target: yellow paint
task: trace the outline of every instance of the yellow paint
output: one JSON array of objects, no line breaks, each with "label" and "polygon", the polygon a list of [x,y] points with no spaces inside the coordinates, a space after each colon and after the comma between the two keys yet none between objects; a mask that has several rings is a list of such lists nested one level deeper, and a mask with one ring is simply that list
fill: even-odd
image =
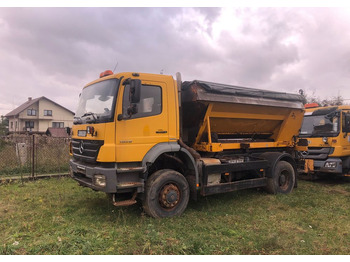
[{"label": "yellow paint", "polygon": [[304,168],[304,172],[306,173],[313,172],[314,170],[314,160],[312,159],[305,159]]},{"label": "yellow paint", "polygon": [[[212,142],[210,133],[225,134],[271,134],[272,142],[241,142],[249,145],[249,148],[265,148],[292,147],[296,146],[293,142],[293,136],[297,136],[303,119],[303,110],[284,108],[280,108],[265,106],[241,104],[217,103],[209,103],[204,119],[205,119],[199,130],[194,147],[197,151],[218,152],[233,149],[242,149],[240,142],[234,143],[218,143]],[[206,132],[208,136],[207,142],[204,142],[202,137]],[[305,147],[300,148],[305,150]]]},{"label": "yellow paint", "polygon": [[[126,120],[116,121],[116,162],[137,162],[141,161],[150,149],[157,144],[170,141],[169,137],[179,139],[178,125],[177,94],[173,90],[175,85],[172,77],[163,75],[139,74],[143,85],[152,85],[161,87],[162,91],[162,110],[161,114],[153,116]],[[124,86],[121,86],[119,90],[116,115],[122,114],[122,99],[124,90]],[[122,143],[123,140],[133,141],[128,144]],[[133,77],[126,74],[124,78]],[[173,138],[171,142],[174,142]]]}]

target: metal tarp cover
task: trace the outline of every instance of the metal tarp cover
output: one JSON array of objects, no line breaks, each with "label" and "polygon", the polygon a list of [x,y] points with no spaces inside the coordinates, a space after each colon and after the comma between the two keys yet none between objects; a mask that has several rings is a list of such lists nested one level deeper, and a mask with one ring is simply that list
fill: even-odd
[{"label": "metal tarp cover", "polygon": [[222,94],[235,96],[248,97],[265,98],[277,100],[296,101],[300,102],[304,102],[304,98],[300,95],[274,91],[265,90],[243,87],[235,86],[209,82],[197,80],[192,81],[187,81],[183,82],[182,86],[182,90],[186,90],[192,86],[192,85],[196,85],[200,86],[204,90],[209,93]]}]

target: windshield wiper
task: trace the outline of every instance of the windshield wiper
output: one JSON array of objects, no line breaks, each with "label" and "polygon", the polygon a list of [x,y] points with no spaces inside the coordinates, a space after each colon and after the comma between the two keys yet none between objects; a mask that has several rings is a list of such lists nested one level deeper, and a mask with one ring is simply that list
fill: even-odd
[{"label": "windshield wiper", "polygon": [[86,118],[86,122],[88,123],[92,123],[96,122],[99,117],[94,113],[90,112],[88,112],[86,113],[80,117],[85,117],[92,116],[93,119],[89,118]]}]

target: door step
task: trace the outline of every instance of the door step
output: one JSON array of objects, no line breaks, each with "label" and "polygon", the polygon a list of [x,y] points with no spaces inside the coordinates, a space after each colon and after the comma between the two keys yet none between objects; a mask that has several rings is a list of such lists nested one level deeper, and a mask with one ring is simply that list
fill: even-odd
[{"label": "door step", "polygon": [[137,191],[135,191],[131,199],[127,200],[117,201],[115,199],[115,194],[113,195],[113,199],[112,201],[113,205],[118,207],[123,206],[129,206],[137,203],[136,199],[137,193]]}]

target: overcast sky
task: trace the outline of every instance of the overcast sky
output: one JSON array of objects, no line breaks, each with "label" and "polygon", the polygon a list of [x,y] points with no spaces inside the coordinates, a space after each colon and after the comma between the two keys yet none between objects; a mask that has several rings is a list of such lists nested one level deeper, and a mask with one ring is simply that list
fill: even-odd
[{"label": "overcast sky", "polygon": [[30,97],[36,98],[44,96],[75,112],[80,91],[85,84],[99,77],[100,72],[117,67],[115,72],[131,71],[136,72],[175,74],[181,72],[183,81],[196,79],[229,84],[294,93],[303,88],[308,94],[324,98],[340,95],[350,100],[350,10],[345,8],[196,8],[16,8],[0,7],[0,115],[4,115],[26,101]]}]

